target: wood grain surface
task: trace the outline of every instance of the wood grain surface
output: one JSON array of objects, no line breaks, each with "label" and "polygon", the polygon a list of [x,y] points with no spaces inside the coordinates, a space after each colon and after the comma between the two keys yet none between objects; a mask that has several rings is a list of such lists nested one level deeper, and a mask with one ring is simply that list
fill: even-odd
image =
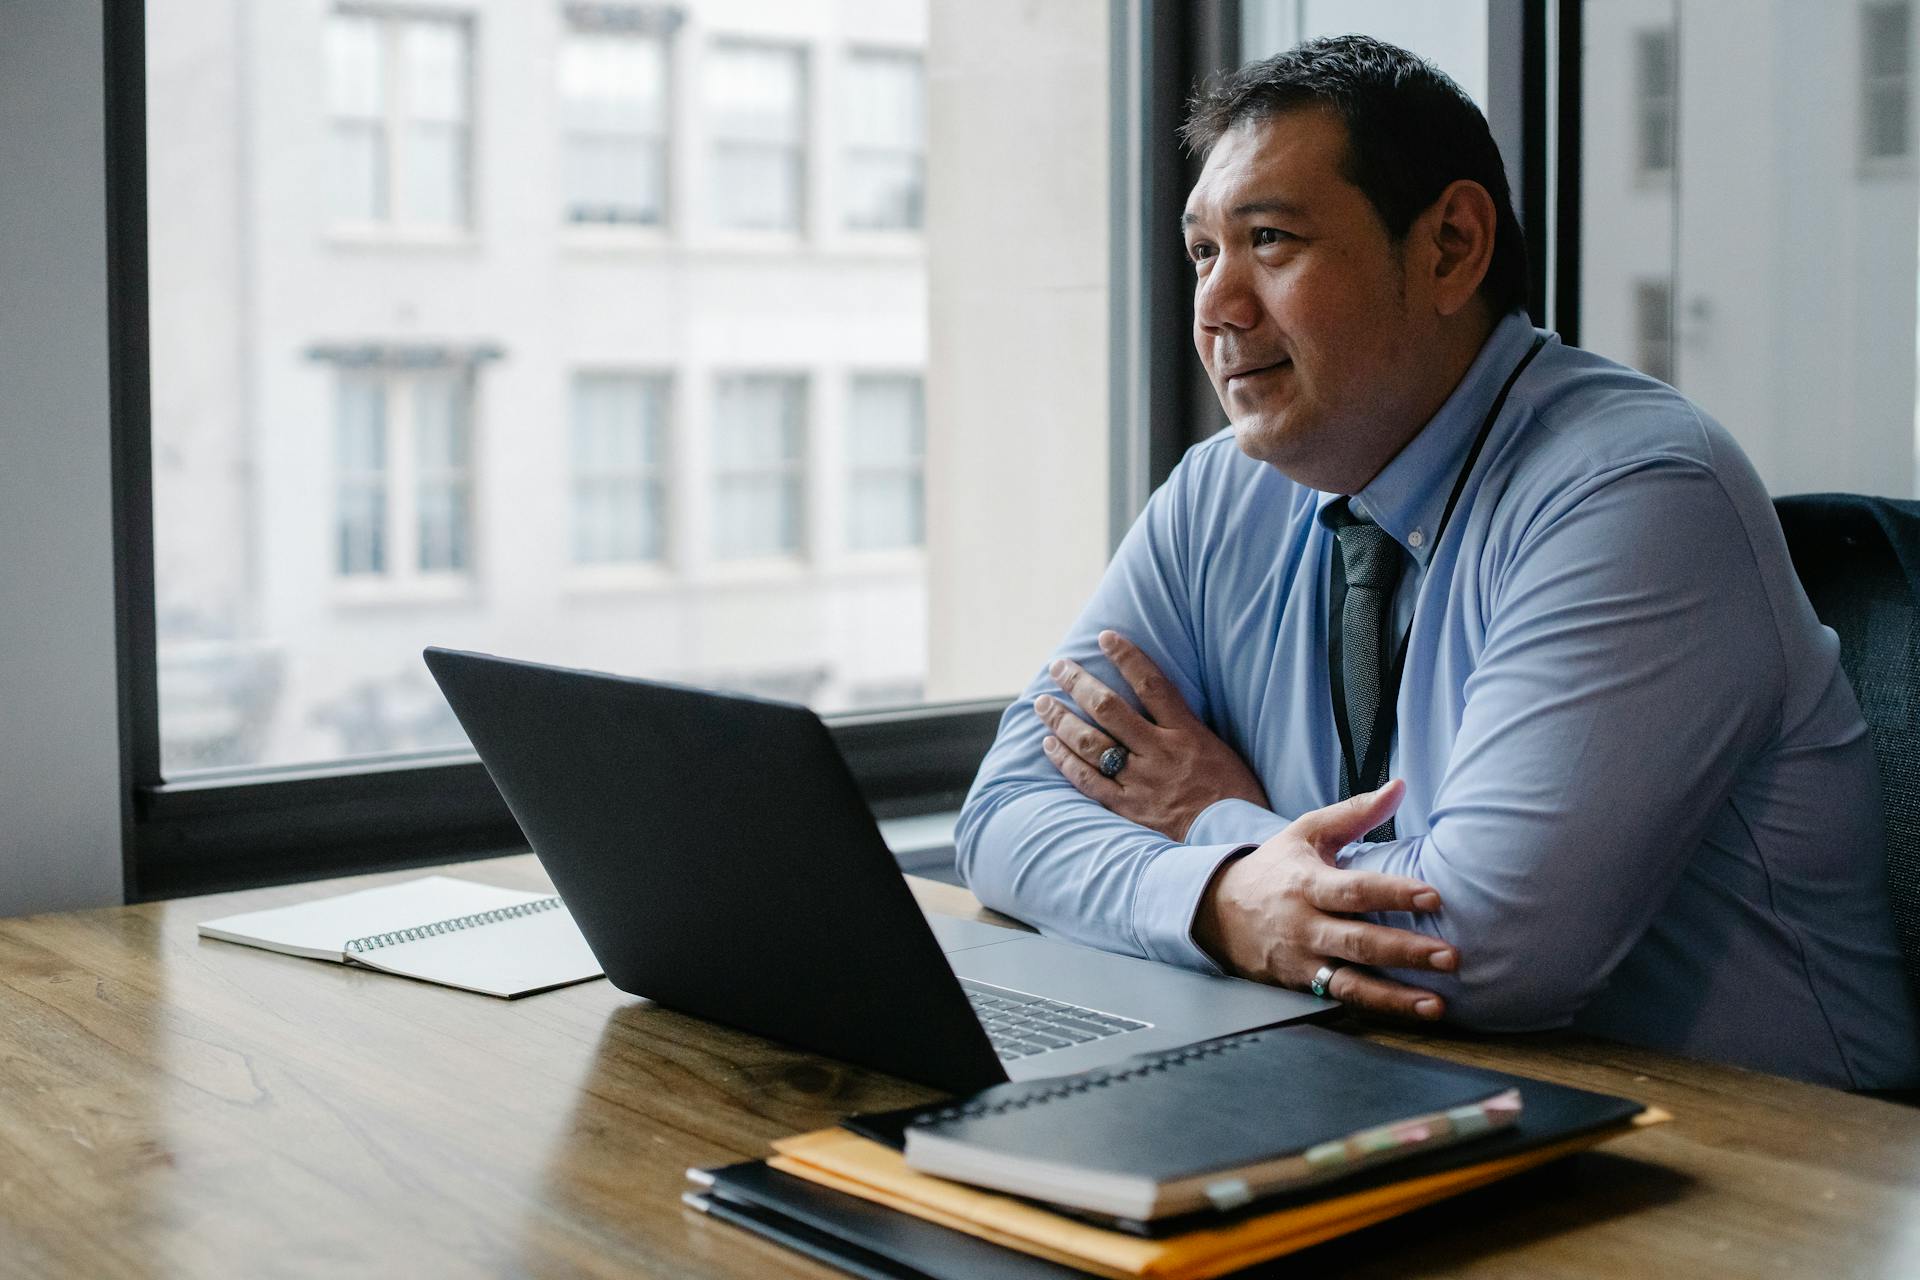
[{"label": "wood grain surface", "polygon": [[[850,1111],[907,1106],[932,1092],[680,1015],[595,982],[511,1002],[198,938],[198,921],[422,874],[416,871],[96,911],[0,921],[0,1277],[826,1276],[836,1274],[681,1207],[685,1168],[763,1155],[771,1138],[829,1124]],[[1674,1123],[1261,1269],[1261,1276],[1920,1276],[1920,1111],[1796,1083],[1567,1036],[1476,1039],[1353,1023],[1374,1039],[1636,1098],[1674,1112]],[[442,870],[515,888],[547,888],[535,860],[520,856]],[[962,889],[914,881],[927,909],[991,919]]]}]

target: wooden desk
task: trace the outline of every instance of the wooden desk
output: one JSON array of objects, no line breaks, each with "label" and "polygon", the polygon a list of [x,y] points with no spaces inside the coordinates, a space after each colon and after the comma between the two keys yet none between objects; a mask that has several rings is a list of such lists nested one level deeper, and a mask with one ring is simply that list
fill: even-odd
[{"label": "wooden desk", "polygon": [[[196,938],[197,921],[419,873],[0,922],[0,1274],[9,1277],[333,1276],[823,1276],[835,1274],[679,1206],[685,1168],[764,1154],[770,1138],[829,1124],[846,1112],[920,1102],[928,1091],[655,1008],[597,982],[510,1002]],[[1712,1276],[1920,1276],[1920,1112],[1800,1084],[1567,1037],[1452,1039],[1373,1029],[1368,1034],[1452,1057],[1635,1097],[1675,1112],[1677,1122],[1276,1265],[1271,1275]],[[457,873],[517,888],[547,887],[531,856],[462,866]],[[978,907],[962,890],[916,881],[929,909],[968,915]]]}]

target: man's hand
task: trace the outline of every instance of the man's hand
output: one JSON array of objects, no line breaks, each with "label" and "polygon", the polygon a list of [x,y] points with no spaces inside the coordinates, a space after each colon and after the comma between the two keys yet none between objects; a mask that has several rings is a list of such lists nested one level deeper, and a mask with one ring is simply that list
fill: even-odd
[{"label": "man's hand", "polygon": [[[1049,759],[1078,790],[1121,816],[1182,842],[1197,815],[1223,797],[1243,798],[1265,809],[1268,803],[1263,787],[1243,760],[1192,713],[1174,686],[1139,648],[1111,630],[1099,636],[1099,644],[1141,700],[1145,716],[1078,665],[1063,659],[1054,663],[1051,674],[1093,724],[1073,714],[1061,700],[1044,695],[1036,700],[1035,711],[1052,732],[1042,745]],[[1129,753],[1119,776],[1109,780],[1098,771],[1100,756],[1117,744]]]},{"label": "man's hand", "polygon": [[1336,967],[1327,994],[1348,1005],[1384,1013],[1430,1020],[1441,1017],[1445,1005],[1435,993],[1382,978],[1354,965],[1452,972],[1458,965],[1457,953],[1442,940],[1345,917],[1364,912],[1399,911],[1430,913],[1441,908],[1437,891],[1416,879],[1337,868],[1331,864],[1339,850],[1393,814],[1405,791],[1396,779],[1385,786],[1304,815],[1266,843],[1220,870],[1205,892],[1194,925],[1195,941],[1226,968],[1239,976],[1305,990],[1323,964]]}]

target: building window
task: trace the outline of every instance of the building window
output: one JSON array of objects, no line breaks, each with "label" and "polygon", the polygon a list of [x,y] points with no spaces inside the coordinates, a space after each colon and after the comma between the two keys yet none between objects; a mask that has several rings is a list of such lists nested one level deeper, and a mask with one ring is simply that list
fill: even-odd
[{"label": "building window", "polygon": [[1636,281],[1634,288],[1634,306],[1637,367],[1643,372],[1671,385],[1674,380],[1672,309],[1671,282],[1665,278]]},{"label": "building window", "polygon": [[913,547],[924,543],[924,400],[922,380],[916,376],[889,375],[854,377],[850,388],[847,444],[848,480],[848,547],[857,551]]},{"label": "building window", "polygon": [[1869,3],[1862,7],[1862,153],[1869,161],[1908,156],[1910,152],[1909,62],[1910,9],[1905,0],[1893,3]]},{"label": "building window", "polygon": [[1675,34],[1672,28],[1656,28],[1639,31],[1635,37],[1635,61],[1637,122],[1635,148],[1637,170],[1643,177],[1664,177],[1673,171],[1677,106],[1675,51]]},{"label": "building window", "polygon": [[666,439],[670,381],[663,375],[586,374],[575,377],[572,396],[572,559],[579,564],[659,562],[665,558],[667,485]]},{"label": "building window", "polygon": [[714,483],[714,554],[722,559],[796,555],[801,551],[804,523],[805,377],[785,375],[729,375],[718,380],[712,436]]},{"label": "building window", "polygon": [[564,35],[559,60],[565,217],[572,222],[662,225],[666,220],[669,78],[667,39],[663,31],[576,26]]},{"label": "building window", "polygon": [[803,51],[794,47],[724,42],[709,49],[704,76],[705,113],[711,128],[711,216],[716,226],[733,229],[795,231],[802,227],[805,183],[806,79]]},{"label": "building window", "polygon": [[339,577],[401,579],[462,574],[471,568],[472,490],[470,381],[464,371],[452,369],[346,369],[338,374],[335,408],[336,506],[334,570]]},{"label": "building window", "polygon": [[334,214],[341,223],[455,228],[468,223],[470,134],[469,85],[470,29],[464,20],[343,11],[330,15],[327,38],[328,82],[332,126]]},{"label": "building window", "polygon": [[847,141],[844,173],[846,226],[855,230],[920,229],[923,224],[926,118],[923,60],[916,54],[858,52],[850,56],[846,69],[845,129]]}]

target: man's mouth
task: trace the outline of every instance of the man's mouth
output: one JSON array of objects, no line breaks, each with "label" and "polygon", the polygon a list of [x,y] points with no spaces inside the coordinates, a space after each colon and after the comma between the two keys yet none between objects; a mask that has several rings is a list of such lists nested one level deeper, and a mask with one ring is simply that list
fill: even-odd
[{"label": "man's mouth", "polygon": [[1289,358],[1269,364],[1244,368],[1228,373],[1225,379],[1226,385],[1231,388],[1290,368],[1292,363]]}]

